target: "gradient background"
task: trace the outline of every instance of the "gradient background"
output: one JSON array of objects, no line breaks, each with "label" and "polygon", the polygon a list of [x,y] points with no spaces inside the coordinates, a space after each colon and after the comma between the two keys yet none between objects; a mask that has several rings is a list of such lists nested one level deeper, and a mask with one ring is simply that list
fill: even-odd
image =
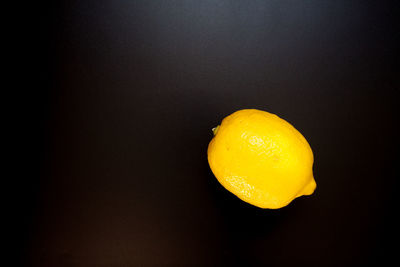
[{"label": "gradient background", "polygon": [[[258,266],[354,266],[393,260],[395,251],[391,239],[396,226],[394,215],[399,209],[394,206],[399,144],[394,112],[398,101],[396,92],[399,88],[397,4],[381,1],[61,1],[37,4],[34,17],[26,26],[33,36],[27,44],[32,59],[30,63],[33,108],[25,116],[34,125],[26,141],[32,145],[25,156],[36,162],[21,184],[19,195],[19,258],[25,266],[191,266]],[[281,210],[263,210],[244,203],[222,188],[209,169],[206,156],[207,146],[212,137],[211,129],[230,113],[243,108],[257,108],[277,114],[291,123],[307,138],[315,154],[314,172],[318,187],[313,196],[300,198]]]}]

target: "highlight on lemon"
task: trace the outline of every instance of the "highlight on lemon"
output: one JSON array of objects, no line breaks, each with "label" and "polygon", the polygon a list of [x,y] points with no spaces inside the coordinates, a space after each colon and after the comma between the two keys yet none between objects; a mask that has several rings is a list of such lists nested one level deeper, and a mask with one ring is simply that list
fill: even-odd
[{"label": "highlight on lemon", "polygon": [[210,142],[207,151],[210,168],[219,182],[228,190],[244,201],[261,208],[276,209],[286,206],[295,198],[305,195],[311,195],[316,187],[312,169],[314,160],[311,148],[307,141],[299,131],[286,121],[271,113],[255,109],[244,109],[235,112],[222,120],[221,124],[212,129],[214,136]]}]

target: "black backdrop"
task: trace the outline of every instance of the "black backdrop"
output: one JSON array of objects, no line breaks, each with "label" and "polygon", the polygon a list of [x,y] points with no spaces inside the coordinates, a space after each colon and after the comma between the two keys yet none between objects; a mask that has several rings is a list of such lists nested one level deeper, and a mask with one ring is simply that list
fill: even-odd
[{"label": "black backdrop", "polygon": [[[246,266],[359,265],[391,259],[395,250],[390,243],[395,225],[395,164],[399,145],[395,129],[396,91],[399,87],[396,6],[382,1],[208,1],[70,1],[37,5],[32,23],[35,33],[29,44],[36,44],[31,69],[35,76],[35,107],[28,115],[38,136],[31,138],[36,147],[31,155],[35,160],[35,174],[26,178],[22,187],[20,259],[28,266],[68,266],[239,265]],[[281,210],[262,210],[242,202],[220,186],[209,169],[206,157],[207,146],[212,136],[211,130],[225,116],[241,108],[256,108],[275,113],[292,123],[307,138],[315,154],[314,173],[318,188],[312,196],[300,198]]]}]

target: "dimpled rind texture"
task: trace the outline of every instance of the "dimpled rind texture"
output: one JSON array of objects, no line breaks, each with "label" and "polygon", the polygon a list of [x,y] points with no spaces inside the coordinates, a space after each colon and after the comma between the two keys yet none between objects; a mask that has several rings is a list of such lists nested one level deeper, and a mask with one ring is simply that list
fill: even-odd
[{"label": "dimpled rind texture", "polygon": [[253,109],[244,109],[236,112],[226,117],[215,131],[215,135],[208,147],[208,159],[211,170],[222,185],[228,190],[244,201],[261,208],[276,209],[286,206],[294,199],[299,196],[312,194],[317,186],[312,171],[313,161],[313,153],[306,139],[288,122],[269,112]]}]

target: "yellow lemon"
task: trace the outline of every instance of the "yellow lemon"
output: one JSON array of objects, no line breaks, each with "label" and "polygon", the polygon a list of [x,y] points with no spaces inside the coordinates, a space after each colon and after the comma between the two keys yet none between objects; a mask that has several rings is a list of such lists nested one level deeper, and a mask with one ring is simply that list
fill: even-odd
[{"label": "yellow lemon", "polygon": [[208,161],[212,171],[220,183],[228,190],[244,201],[261,208],[277,209],[286,206],[294,199],[300,196],[312,194],[317,186],[312,171],[313,161],[313,153],[306,139],[291,124],[275,115],[268,112],[254,109],[245,109],[237,111],[223,119],[222,123],[213,129],[214,135],[208,147]]}]

